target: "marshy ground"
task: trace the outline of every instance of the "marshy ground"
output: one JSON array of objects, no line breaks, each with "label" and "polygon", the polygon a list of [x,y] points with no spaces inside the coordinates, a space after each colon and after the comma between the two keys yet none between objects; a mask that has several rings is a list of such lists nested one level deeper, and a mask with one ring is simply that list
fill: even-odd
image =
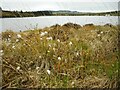
[{"label": "marshy ground", "polygon": [[61,26],[62,25],[56,25],[42,29],[31,30],[20,32],[6,31],[1,33],[2,38],[1,39],[2,48],[1,48],[0,52],[2,59],[2,87],[7,88],[13,87],[20,88],[116,88],[118,83],[118,63],[119,65],[118,59],[119,61],[118,52],[118,28],[117,26],[109,25],[109,24],[101,26],[97,26],[92,24],[88,24],[83,26],[76,24],[70,23],[68,23]]}]

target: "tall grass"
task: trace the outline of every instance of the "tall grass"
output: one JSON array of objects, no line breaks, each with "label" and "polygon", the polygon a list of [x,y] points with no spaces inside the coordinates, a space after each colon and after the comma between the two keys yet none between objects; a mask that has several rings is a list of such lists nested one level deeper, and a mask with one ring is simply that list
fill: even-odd
[{"label": "tall grass", "polygon": [[83,88],[87,87],[90,88],[96,88],[94,87],[102,88],[107,87],[112,88],[116,88],[117,86],[117,80],[116,80],[118,73],[118,49],[117,45],[118,41],[118,30],[116,26],[97,26],[93,25],[88,27],[88,25],[83,27],[76,28],[76,24],[71,25],[73,26],[62,25],[64,26],[57,25],[42,29],[32,30],[31,31],[17,32],[10,31],[2,32],[2,44],[1,55],[3,63],[2,65],[3,77],[2,82],[3,80],[3,87],[12,87],[23,88],[21,87],[30,88],[72,88],[76,87]]}]

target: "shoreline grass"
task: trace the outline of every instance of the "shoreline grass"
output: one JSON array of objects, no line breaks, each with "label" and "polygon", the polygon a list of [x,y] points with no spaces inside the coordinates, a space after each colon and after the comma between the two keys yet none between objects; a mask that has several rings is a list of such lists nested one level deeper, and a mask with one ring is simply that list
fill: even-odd
[{"label": "shoreline grass", "polygon": [[119,65],[118,58],[119,60],[118,53],[119,55],[118,48],[118,31],[119,31],[117,26],[109,25],[100,26],[96,26],[92,24],[88,24],[83,26],[76,24],[70,23],[69,23],[62,25],[56,25],[49,27],[47,27],[43,29],[31,30],[20,32],[7,31],[1,33],[2,37],[2,44],[1,55],[3,64],[2,65],[3,77],[2,79],[3,87],[6,88],[14,87],[19,88],[116,88],[117,86],[118,80],[118,68],[119,70],[118,63]]}]

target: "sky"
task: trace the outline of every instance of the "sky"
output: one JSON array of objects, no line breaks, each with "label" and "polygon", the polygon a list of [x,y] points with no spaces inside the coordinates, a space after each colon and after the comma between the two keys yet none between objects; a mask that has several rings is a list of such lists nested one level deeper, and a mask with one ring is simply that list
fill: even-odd
[{"label": "sky", "polygon": [[100,12],[113,11],[118,10],[118,3],[120,0],[25,0],[27,1],[23,0],[1,0],[0,2],[0,6],[1,6],[3,10],[11,10],[11,11],[15,10],[22,11],[20,10],[25,11],[33,11],[48,10],[69,10],[73,11],[88,12]]}]

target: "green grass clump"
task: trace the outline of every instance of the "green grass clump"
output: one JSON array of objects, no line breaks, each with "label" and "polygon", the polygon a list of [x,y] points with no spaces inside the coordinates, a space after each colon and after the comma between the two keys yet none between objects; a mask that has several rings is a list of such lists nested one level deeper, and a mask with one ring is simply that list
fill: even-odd
[{"label": "green grass clump", "polygon": [[87,87],[90,88],[99,87],[97,88],[109,87],[116,88],[118,69],[118,49],[117,45],[118,37],[118,30],[116,26],[112,27],[104,26],[92,26],[92,28],[87,26],[77,28],[64,25],[63,26],[57,25],[55,25],[47,28],[21,32],[16,32],[10,31],[2,32],[2,45],[1,54],[3,63],[2,65],[3,77],[2,82],[3,80],[3,87],[32,88],[72,88],[76,87],[83,88]]}]

